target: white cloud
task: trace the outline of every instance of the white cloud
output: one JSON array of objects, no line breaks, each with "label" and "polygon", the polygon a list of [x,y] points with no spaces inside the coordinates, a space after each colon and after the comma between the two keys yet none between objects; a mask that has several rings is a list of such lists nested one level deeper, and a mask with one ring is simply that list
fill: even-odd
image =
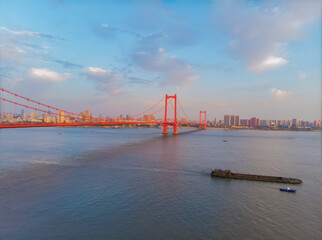
[{"label": "white cloud", "polygon": [[270,92],[271,94],[275,99],[281,101],[279,100],[283,100],[289,97],[292,93],[291,91],[287,91],[281,90],[275,88],[271,88]]},{"label": "white cloud", "polygon": [[119,87],[119,86],[122,80],[123,80],[123,76],[121,74],[114,72],[110,70],[106,70],[98,67],[89,67],[84,70],[84,72],[85,76],[90,80],[96,83],[97,89],[101,91],[106,91],[111,94],[119,94],[125,91],[126,90]]},{"label": "white cloud", "polygon": [[108,74],[112,71],[101,69],[103,68],[93,67],[88,67],[86,71],[90,74],[93,75],[97,76],[101,74]]},{"label": "white cloud", "polygon": [[287,62],[289,62],[284,59],[280,57],[268,57],[262,64],[265,66],[270,67],[274,66],[278,66],[286,64]]},{"label": "white cloud", "polygon": [[36,32],[22,30],[20,31],[11,30],[5,27],[0,27],[0,30],[4,31],[13,35],[21,36],[36,37],[49,39],[64,40],[60,38],[58,38],[49,34],[47,34]]},{"label": "white cloud", "polygon": [[258,73],[279,67],[288,63],[286,54],[287,42],[300,39],[305,37],[305,27],[314,21],[320,19],[320,10],[321,6],[318,1],[310,1],[310,3],[303,3],[300,1],[285,1],[277,2],[278,6],[272,1],[264,1],[257,5],[247,1],[233,0],[228,1],[218,1],[215,5],[214,21],[223,31],[230,35],[232,39],[229,43],[228,47],[231,54],[235,58],[243,61],[247,70],[253,72]]},{"label": "white cloud", "polygon": [[28,72],[28,76],[34,79],[50,82],[60,82],[65,80],[69,78],[71,74],[67,73],[61,74],[57,73],[45,68],[31,68]]},{"label": "white cloud", "polygon": [[301,81],[305,81],[307,78],[307,74],[306,73],[302,71],[298,71],[298,79]]},{"label": "white cloud", "polygon": [[40,34],[38,32],[24,31],[17,31],[11,30],[5,27],[0,27],[0,30],[2,30],[15,35],[33,36],[36,36]]}]

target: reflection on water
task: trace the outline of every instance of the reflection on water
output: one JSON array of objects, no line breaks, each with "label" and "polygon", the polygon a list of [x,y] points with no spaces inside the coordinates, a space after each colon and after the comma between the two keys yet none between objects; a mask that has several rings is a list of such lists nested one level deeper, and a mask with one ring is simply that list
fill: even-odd
[{"label": "reflection on water", "polygon": [[[159,129],[130,129],[52,128],[50,129],[29,129],[1,130],[0,135],[0,239],[58,239],[62,238],[83,239],[219,239],[281,239],[319,239],[321,235],[320,223],[321,219],[321,133],[254,131],[234,131],[214,130],[200,131],[174,136],[162,136]],[[288,186],[282,184],[220,179],[212,179],[209,175],[212,168],[230,168],[235,172],[255,173],[298,178],[303,179],[303,184],[295,187],[298,191],[294,194],[280,192],[278,188]]]}]

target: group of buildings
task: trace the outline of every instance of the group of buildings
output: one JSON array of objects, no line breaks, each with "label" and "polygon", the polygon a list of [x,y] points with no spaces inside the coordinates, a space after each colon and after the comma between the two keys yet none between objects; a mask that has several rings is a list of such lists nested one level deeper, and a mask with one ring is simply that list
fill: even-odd
[{"label": "group of buildings", "polygon": [[[139,118],[135,118],[128,114],[126,115],[122,114],[118,116],[108,116],[104,119],[101,115],[98,117],[93,117],[89,110],[84,110],[86,111],[81,112],[77,115],[68,113],[61,110],[57,111],[57,113],[45,114],[38,113],[35,111],[30,112],[30,114],[24,112],[24,110],[20,110],[22,111],[18,114],[8,113],[0,113],[0,123],[12,123],[31,122],[38,123],[42,122],[47,123],[67,123],[83,121],[87,122],[101,120],[99,119],[114,121],[129,121],[133,122],[137,121],[152,122],[158,120],[152,115],[145,115]],[[186,121],[185,119],[182,120]]]},{"label": "group of buildings", "polygon": [[309,121],[304,121],[300,120],[297,118],[295,118],[291,120],[261,120],[257,117],[253,117],[249,119],[240,119],[240,115],[224,115],[224,119],[218,121],[216,117],[213,122],[210,122],[211,125],[219,127],[259,127],[257,128],[264,127],[269,127],[288,128],[292,127],[309,128],[321,128],[321,120]]},{"label": "group of buildings", "polygon": [[[6,113],[0,113],[0,122],[5,123],[33,122],[58,123],[68,123],[82,121],[89,122],[94,120],[92,119],[101,119],[113,121],[127,121],[131,122],[140,121],[147,122],[162,121],[162,119],[156,119],[154,115],[145,115],[139,118],[132,117],[128,114],[126,115],[122,114],[118,116],[109,116],[103,119],[101,115],[98,117],[93,117],[90,111],[86,110],[76,115],[71,115],[70,113],[60,110],[55,114],[41,114],[34,111],[30,112],[30,114],[24,112],[24,110],[21,110],[20,114]],[[261,120],[257,117],[253,117],[249,119],[240,119],[240,115],[224,115],[224,119],[218,121],[216,117],[213,122],[208,121],[208,125],[219,127],[240,127],[263,128],[267,127],[272,128],[289,128],[293,127],[302,128],[321,128],[321,120],[309,121],[303,121],[296,118],[289,120]],[[187,118],[183,118],[179,121],[183,123],[187,122]]]},{"label": "group of buildings", "polygon": [[82,112],[77,116],[75,115],[71,115],[70,113],[62,111],[62,110],[57,111],[57,114],[52,113],[50,114],[45,113],[40,114],[35,111],[31,111],[30,114],[24,112],[24,110],[20,110],[22,111],[18,114],[19,113],[1,113],[0,116],[0,122],[7,123],[16,123],[27,122],[42,123],[40,122],[49,123],[67,123],[76,122],[81,120],[90,121],[91,117],[90,111],[86,110]]}]

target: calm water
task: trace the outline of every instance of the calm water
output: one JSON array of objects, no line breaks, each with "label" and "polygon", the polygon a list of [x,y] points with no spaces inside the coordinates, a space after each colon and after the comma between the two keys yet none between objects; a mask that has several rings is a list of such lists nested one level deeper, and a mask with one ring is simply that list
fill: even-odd
[{"label": "calm water", "polygon": [[[89,128],[46,128],[42,129],[20,129],[0,130],[0,239],[322,239],[322,190],[321,133],[313,132],[237,131],[217,130],[208,130],[163,137],[160,129],[111,129]],[[235,172],[262,174],[301,178],[304,184],[293,187],[298,190],[295,194],[280,192],[278,188],[289,186],[284,184],[255,182],[238,180],[212,179],[209,175],[212,169],[217,167],[230,169]]]}]

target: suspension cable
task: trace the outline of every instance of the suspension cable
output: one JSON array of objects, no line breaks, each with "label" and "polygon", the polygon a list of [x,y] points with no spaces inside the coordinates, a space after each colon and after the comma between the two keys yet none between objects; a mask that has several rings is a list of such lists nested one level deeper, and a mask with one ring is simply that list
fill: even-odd
[{"label": "suspension cable", "polygon": [[179,105],[181,109],[187,118],[187,120],[191,121],[191,118],[187,115],[182,106],[179,100],[178,101]]},{"label": "suspension cable", "polygon": [[164,100],[165,97],[164,97],[160,100],[154,105],[148,109],[142,112],[131,117],[130,119],[132,119],[138,116],[142,115],[147,112],[151,110],[155,107],[163,100]]}]

